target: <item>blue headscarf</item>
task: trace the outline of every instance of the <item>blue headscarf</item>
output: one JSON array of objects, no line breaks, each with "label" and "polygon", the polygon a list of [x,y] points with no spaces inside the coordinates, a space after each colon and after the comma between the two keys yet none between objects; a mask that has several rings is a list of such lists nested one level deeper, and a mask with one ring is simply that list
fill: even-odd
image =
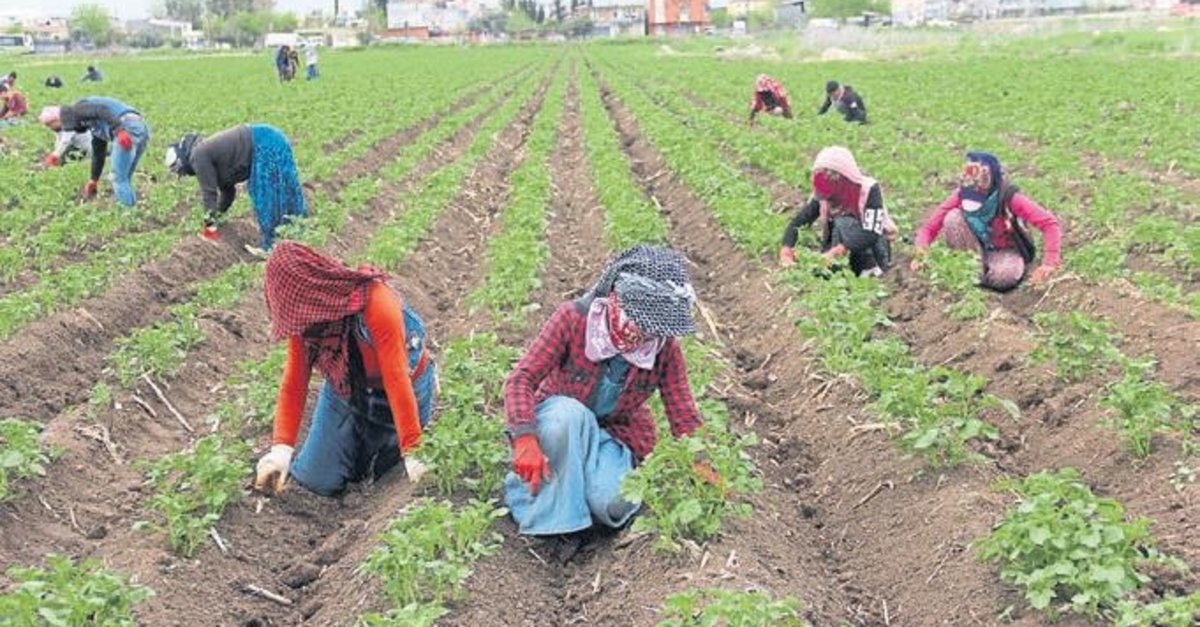
[{"label": "blue headscarf", "polygon": [[967,224],[985,250],[992,250],[992,239],[990,233],[990,226],[997,214],[1001,203],[1002,171],[1000,162],[994,155],[984,152],[967,152],[960,185],[959,196]]}]

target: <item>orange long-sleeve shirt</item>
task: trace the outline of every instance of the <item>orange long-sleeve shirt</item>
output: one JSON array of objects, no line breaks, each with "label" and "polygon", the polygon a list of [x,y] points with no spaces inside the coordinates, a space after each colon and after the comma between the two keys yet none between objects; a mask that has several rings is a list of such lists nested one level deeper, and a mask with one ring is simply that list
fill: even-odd
[{"label": "orange long-sleeve shirt", "polygon": [[[381,382],[389,403],[402,453],[406,453],[419,446],[421,435],[418,406],[410,378],[402,302],[394,292],[383,283],[375,282],[368,289],[363,319],[373,344],[357,339],[368,385],[376,388]],[[288,339],[288,355],[279,392],[275,417],[274,434],[275,443],[295,445],[306,402],[311,370],[305,345],[301,337],[293,336]]]}]

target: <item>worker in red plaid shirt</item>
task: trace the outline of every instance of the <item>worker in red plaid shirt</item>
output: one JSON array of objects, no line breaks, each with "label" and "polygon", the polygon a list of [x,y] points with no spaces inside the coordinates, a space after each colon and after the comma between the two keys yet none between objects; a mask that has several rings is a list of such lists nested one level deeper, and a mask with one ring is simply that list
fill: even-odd
[{"label": "worker in red plaid shirt", "polygon": [[585,530],[597,524],[612,528],[622,527],[641,505],[626,501],[620,494],[621,479],[655,448],[657,426],[645,401],[656,391],[660,393],[673,437],[689,436],[702,423],[689,387],[685,362],[678,338],[696,331],[691,312],[695,297],[682,253],[660,247],[641,245],[617,255],[588,294],[559,306],[508,378],[505,387],[505,406],[513,448],[513,472],[506,477],[505,498],[522,535],[559,535]]},{"label": "worker in red plaid shirt", "polygon": [[788,119],[793,117],[787,93],[781,83],[765,74],[760,74],[756,79],[750,106],[749,124],[753,126],[757,113],[764,112],[769,115],[781,116]]}]

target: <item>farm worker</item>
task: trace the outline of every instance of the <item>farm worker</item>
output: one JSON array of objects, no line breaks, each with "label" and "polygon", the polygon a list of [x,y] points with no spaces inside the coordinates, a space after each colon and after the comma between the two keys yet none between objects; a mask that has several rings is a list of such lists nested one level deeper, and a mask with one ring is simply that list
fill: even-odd
[{"label": "farm worker", "polygon": [[10,124],[16,122],[17,118],[24,116],[28,112],[28,108],[26,99],[22,92],[14,87],[10,87],[0,83],[0,120],[3,120]]},{"label": "farm worker", "polygon": [[770,115],[780,115],[791,120],[792,114],[786,91],[782,85],[777,81],[765,74],[760,74],[756,79],[754,93],[752,98],[749,123],[753,124],[758,113],[764,111]]},{"label": "farm worker", "polygon": [[1041,265],[1032,272],[1031,281],[1035,285],[1044,282],[1056,272],[1061,260],[1061,226],[1056,216],[1024,195],[1004,175],[999,161],[993,154],[969,151],[963,168],[959,186],[933,213],[918,230],[916,240],[916,257],[910,264],[914,272],[921,268],[923,258],[940,233],[950,248],[979,252],[982,264],[980,286],[1001,292],[1012,290],[1024,280],[1029,265],[1037,254],[1022,221],[1032,225],[1042,232],[1046,252]]},{"label": "farm worker", "polygon": [[289,80],[294,79],[297,74],[299,66],[299,55],[297,50],[289,46],[288,49],[288,54]]},{"label": "farm worker", "polygon": [[43,161],[44,165],[51,167],[58,166],[69,160],[86,158],[91,156],[92,148],[92,135],[89,131],[79,132],[60,130],[56,135],[55,147],[52,152],[45,157]]},{"label": "farm worker", "polygon": [[99,70],[93,65],[89,65],[85,73],[81,78],[81,82],[103,82],[103,76]]},{"label": "farm worker", "polygon": [[55,89],[63,87],[63,82],[60,76],[55,75],[51,75],[46,78],[44,82],[44,86],[48,88],[55,88]]},{"label": "farm worker", "polygon": [[318,66],[317,68],[318,58],[318,54],[317,47],[310,43],[304,43],[307,69],[306,80],[313,80],[319,77]]},{"label": "farm worker", "polygon": [[16,81],[18,76],[16,71],[11,71],[0,80],[0,86],[11,88],[14,87]]},{"label": "farm worker", "polygon": [[[678,338],[695,332],[691,311],[695,298],[682,253],[655,246],[639,245],[616,256],[590,291],[578,299],[559,305],[505,382],[505,406],[513,453],[513,471],[505,478],[505,499],[522,535],[558,535],[584,530],[596,524],[618,529],[631,518],[641,505],[626,501],[618,491],[623,477],[655,448],[657,428],[645,401],[658,389],[674,437],[690,435],[702,421],[688,385],[685,362]],[[710,466],[701,463],[695,470],[710,481],[718,480]]]},{"label": "farm worker", "polygon": [[227,211],[235,199],[237,183],[249,181],[248,188],[259,224],[262,250],[270,250],[275,238],[277,228],[292,216],[306,216],[306,206],[292,150],[287,138],[281,131],[267,124],[237,125],[206,138],[196,134],[187,134],[166,149],[165,165],[179,176],[195,176],[199,183],[203,205],[207,213],[203,234],[207,239],[218,240],[216,223],[219,217]]},{"label": "farm worker", "polygon": [[[435,400],[435,367],[426,349],[426,333],[420,317],[388,286],[386,273],[364,265],[354,270],[299,243],[284,240],[275,247],[266,263],[264,284],[273,337],[288,340],[288,353],[276,409],[273,447],[257,464],[256,488],[282,490],[290,474],[311,491],[327,496],[341,492],[349,482],[362,480],[372,468],[376,479],[403,459],[409,481],[418,482],[426,468],[411,456],[421,443],[422,431],[433,413]],[[293,465],[292,458],[308,392],[308,383],[314,366],[325,378],[305,441]]]},{"label": "farm worker", "polygon": [[841,85],[836,81],[831,80],[826,83],[826,99],[818,111],[818,115],[823,115],[833,106],[842,114],[846,122],[857,122],[861,124],[867,124],[867,110],[861,96],[849,85]]},{"label": "farm worker", "polygon": [[851,270],[859,276],[878,276],[890,266],[890,241],[898,235],[898,230],[884,206],[880,185],[860,171],[851,152],[846,147],[832,146],[820,150],[812,165],[812,179],[813,194],[785,228],[779,256],[780,263],[786,267],[795,265],[795,248],[799,228],[821,220],[821,248],[826,266],[831,266],[839,257],[848,256]]},{"label": "farm worker", "polygon": [[107,97],[89,97],[80,100],[73,105],[64,107],[50,106],[42,110],[38,120],[55,132],[63,130],[79,132],[90,131],[92,136],[92,151],[91,180],[85,185],[84,197],[94,197],[98,190],[98,184],[107,156],[108,142],[115,141],[112,178],[116,194],[120,203],[126,206],[133,206],[137,200],[132,184],[132,175],[150,140],[150,131],[139,112],[123,102]]},{"label": "farm worker", "polygon": [[277,51],[275,59],[275,64],[280,81],[288,81],[292,79],[289,73],[290,67],[290,48],[286,45],[281,45]]}]

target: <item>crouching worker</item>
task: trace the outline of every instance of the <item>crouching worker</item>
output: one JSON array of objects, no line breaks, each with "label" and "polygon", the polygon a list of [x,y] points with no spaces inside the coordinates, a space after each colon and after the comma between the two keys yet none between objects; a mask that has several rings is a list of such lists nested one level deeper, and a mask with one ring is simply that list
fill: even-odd
[{"label": "crouching worker", "polygon": [[851,152],[843,147],[835,146],[821,149],[812,166],[813,195],[786,227],[779,255],[780,263],[786,267],[795,265],[795,248],[799,228],[821,220],[821,247],[826,267],[833,265],[839,257],[848,256],[851,270],[858,276],[879,276],[890,266],[890,240],[896,237],[898,230],[885,209],[879,184],[861,172]]},{"label": "crouching worker", "polygon": [[179,176],[196,176],[206,214],[203,236],[212,240],[218,239],[217,221],[231,206],[236,196],[236,184],[246,181],[260,230],[262,250],[267,251],[273,245],[277,228],[292,216],[306,216],[306,203],[300,183],[292,149],[286,136],[279,130],[269,125],[255,124],[236,126],[206,138],[196,134],[188,134],[167,148],[164,165]]},{"label": "crouching worker", "polygon": [[793,118],[786,90],[779,82],[764,74],[760,74],[756,79],[754,91],[751,101],[749,124],[753,125],[757,114],[764,111],[769,115],[778,115],[788,119]]},{"label": "crouching worker", "polygon": [[594,287],[581,298],[560,305],[538,334],[505,383],[505,406],[513,449],[513,471],[505,480],[505,500],[522,534],[543,536],[573,533],[599,525],[616,529],[628,522],[641,505],[621,498],[620,483],[627,473],[656,447],[657,427],[645,401],[656,391],[660,393],[673,437],[687,436],[702,423],[688,384],[686,366],[678,338],[695,332],[691,311],[695,298],[682,253],[660,247],[641,245],[619,254],[605,270]]},{"label": "crouching worker", "polygon": [[964,165],[959,188],[939,206],[920,228],[916,238],[916,257],[909,266],[916,273],[922,266],[922,259],[940,232],[948,246],[954,249],[975,251],[980,254],[981,264],[980,286],[1000,292],[1012,290],[1024,280],[1029,266],[1036,256],[1034,245],[1022,225],[1022,220],[1042,231],[1045,248],[1044,260],[1032,274],[1031,282],[1036,285],[1048,280],[1057,270],[1061,260],[1061,228],[1056,216],[1019,192],[1018,188],[1004,177],[1000,163],[994,155],[981,152],[970,152]]},{"label": "crouching worker", "polygon": [[[435,408],[435,368],[426,351],[426,338],[422,321],[387,284],[385,273],[366,266],[353,270],[300,244],[286,240],[277,245],[266,262],[264,285],[274,338],[288,340],[288,354],[278,399],[274,427],[274,445],[258,464],[255,486],[261,490],[283,490],[289,474],[311,491],[326,497],[343,491],[348,483],[379,477],[403,459],[408,479],[416,483],[426,469],[412,457]],[[313,367],[325,377],[306,438],[293,464],[292,459]]]}]

